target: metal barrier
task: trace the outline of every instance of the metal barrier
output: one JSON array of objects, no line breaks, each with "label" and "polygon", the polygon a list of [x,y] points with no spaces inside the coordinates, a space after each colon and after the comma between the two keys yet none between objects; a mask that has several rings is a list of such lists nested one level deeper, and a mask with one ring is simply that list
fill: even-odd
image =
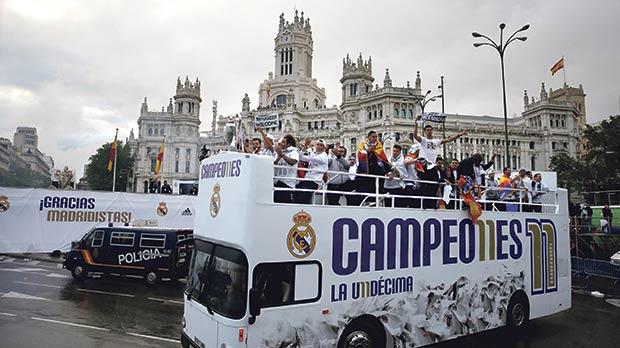
[{"label": "metal barrier", "polygon": [[591,259],[584,259],[577,257],[571,257],[571,269],[574,274],[585,274],[587,277],[591,276],[595,276],[613,279],[616,282],[620,281],[620,266],[607,261]]}]

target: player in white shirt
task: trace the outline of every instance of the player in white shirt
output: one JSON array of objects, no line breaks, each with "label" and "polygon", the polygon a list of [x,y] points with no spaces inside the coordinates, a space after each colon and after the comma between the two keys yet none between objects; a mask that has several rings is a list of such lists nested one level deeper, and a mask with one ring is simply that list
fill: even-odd
[{"label": "player in white shirt", "polygon": [[[314,153],[307,151],[311,141],[310,139],[305,139],[302,145],[302,152],[299,157],[300,160],[308,163],[308,166],[306,174],[303,180],[301,180],[297,186],[298,189],[315,190],[321,185],[323,184],[323,177],[328,169],[328,156],[326,150],[326,144],[324,140],[320,139],[315,143],[315,149]],[[302,191],[297,191],[295,194],[295,202],[302,204],[313,204],[314,192]]]},{"label": "player in white shirt", "polygon": [[[295,148],[296,142],[293,136],[289,134],[282,137],[274,147],[275,154],[274,165],[287,167],[285,168],[275,168],[274,188],[289,188],[293,189],[297,184],[297,164],[299,160],[299,154],[296,146]],[[293,195],[294,191],[290,190],[278,190],[274,192],[274,202],[279,203],[294,203]]]},{"label": "player in white shirt", "polygon": [[429,124],[424,127],[424,136],[418,135],[418,126],[423,124],[421,117],[422,116],[418,116],[414,128],[413,135],[414,139],[421,143],[420,153],[420,157],[425,159],[429,164],[434,164],[437,157],[437,153],[439,146],[444,144],[450,142],[454,141],[460,137],[468,134],[466,130],[457,134],[444,139],[433,139],[433,127]]}]

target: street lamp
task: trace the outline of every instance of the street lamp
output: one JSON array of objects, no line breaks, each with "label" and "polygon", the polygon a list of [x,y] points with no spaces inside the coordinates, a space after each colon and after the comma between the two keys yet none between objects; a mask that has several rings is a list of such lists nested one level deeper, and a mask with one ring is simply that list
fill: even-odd
[{"label": "street lamp", "polygon": [[[445,97],[444,92],[445,94],[444,87],[444,76],[441,76],[441,84],[437,87],[441,90],[442,110],[442,114],[445,114]],[[444,119],[444,122],[442,127],[443,135],[443,139],[447,138],[446,137],[446,127],[445,122],[446,124],[446,119]],[[443,154],[444,160],[446,157],[446,145],[444,142],[443,147]]]},{"label": "street lamp", "polygon": [[[411,91],[407,91],[409,95],[414,96],[414,103],[421,107],[421,114],[425,113],[424,112],[425,106],[430,102],[434,102],[438,98],[442,98],[443,94],[436,95],[429,98],[428,96],[431,94],[431,90],[428,90],[423,96],[422,98],[415,96],[414,95]],[[443,101],[442,104],[443,106]]]},{"label": "street lamp", "polygon": [[508,136],[507,117],[506,92],[505,84],[504,61],[504,54],[507,47],[510,43],[516,40],[522,41],[526,41],[527,37],[522,36],[518,37],[514,37],[518,33],[529,29],[530,25],[526,24],[518,30],[513,33],[504,44],[503,37],[503,31],[506,26],[504,23],[499,24],[500,32],[499,46],[497,43],[487,36],[474,31],[471,35],[475,38],[483,38],[489,41],[488,42],[476,43],[473,44],[474,47],[487,46],[493,47],[499,53],[501,65],[503,96],[504,122],[505,126],[506,157],[506,166],[510,167],[510,160]]}]

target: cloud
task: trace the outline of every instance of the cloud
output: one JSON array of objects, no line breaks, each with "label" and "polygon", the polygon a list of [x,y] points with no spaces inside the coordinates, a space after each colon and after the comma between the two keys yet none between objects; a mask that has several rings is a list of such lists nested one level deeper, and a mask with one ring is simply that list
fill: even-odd
[{"label": "cloud", "polygon": [[[136,124],[142,100],[147,95],[150,109],[160,109],[174,93],[177,76],[199,77],[202,82],[202,131],[211,125],[211,100],[217,99],[221,115],[240,112],[242,96],[247,92],[256,108],[258,86],[274,68],[273,40],[277,32],[278,17],[281,12],[291,21],[295,6],[311,19],[314,40],[313,73],[321,86],[326,88],[328,105],[340,104],[342,59],[346,54],[372,56],[375,83],[382,85],[385,68],[389,67],[394,84],[403,87],[409,79],[413,84],[417,70],[421,73],[423,89],[436,91],[440,76],[446,76],[446,110],[451,113],[502,116],[501,83],[498,53],[486,47],[474,48],[471,31],[479,31],[495,38],[499,35],[498,23],[505,21],[510,32],[530,22],[526,43],[516,42],[507,49],[505,60],[509,115],[521,113],[523,89],[527,89],[530,95],[538,95],[541,81],[555,89],[562,86],[562,75],[550,76],[549,67],[563,55],[566,60],[566,74],[569,85],[584,85],[588,118],[591,123],[618,111],[620,69],[615,68],[620,47],[609,42],[608,34],[620,32],[620,24],[615,17],[620,11],[620,1],[604,0],[585,6],[576,0],[508,3],[488,0],[472,1],[392,1],[380,4],[370,0],[328,2],[324,1],[187,1],[180,3],[165,1],[62,1],[6,0],[0,3],[0,32],[2,36],[0,55],[0,136],[11,137],[17,125],[37,126],[41,151],[52,155],[59,167],[66,165],[81,172],[83,165],[102,143],[111,141],[116,127],[122,140]],[[440,104],[428,105],[432,112],[440,109]]]}]

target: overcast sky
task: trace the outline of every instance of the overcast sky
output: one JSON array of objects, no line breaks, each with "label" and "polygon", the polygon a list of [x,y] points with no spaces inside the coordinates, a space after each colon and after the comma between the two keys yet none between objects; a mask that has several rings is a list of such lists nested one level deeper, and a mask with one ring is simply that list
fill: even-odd
[{"label": "overcast sky", "polygon": [[[423,90],[431,89],[436,93],[441,74],[445,76],[446,111],[450,113],[502,116],[499,58],[497,52],[488,47],[473,48],[471,32],[478,31],[494,38],[499,34],[498,24],[505,21],[509,34],[529,22],[526,42],[515,42],[508,47],[505,59],[509,115],[521,114],[523,90],[538,98],[541,82],[555,89],[562,86],[562,72],[551,77],[549,69],[561,56],[565,57],[567,83],[585,88],[588,123],[596,122],[613,114],[619,114],[620,76],[619,60],[620,0],[582,2],[574,0],[556,1],[292,1],[62,1],[0,0],[0,136],[12,140],[16,126],[34,126],[38,130],[40,150],[53,156],[57,167],[69,166],[82,176],[83,166],[100,145],[113,139],[115,128],[119,127],[119,138],[124,139],[137,124],[141,101],[147,95],[150,109],[161,109],[174,94],[177,76],[199,77],[202,82],[201,130],[209,130],[211,123],[211,100],[218,100],[220,114],[240,113],[242,95],[247,92],[256,108],[258,86],[274,68],[274,43],[280,12],[291,22],[295,7],[311,19],[314,43],[314,76],[327,93],[327,105],[340,104],[342,59],[346,54],[372,56],[374,78],[382,86],[385,68],[389,68],[394,85],[403,87],[408,79],[413,83],[417,69],[421,71]],[[429,110],[440,110],[439,102]]]}]

